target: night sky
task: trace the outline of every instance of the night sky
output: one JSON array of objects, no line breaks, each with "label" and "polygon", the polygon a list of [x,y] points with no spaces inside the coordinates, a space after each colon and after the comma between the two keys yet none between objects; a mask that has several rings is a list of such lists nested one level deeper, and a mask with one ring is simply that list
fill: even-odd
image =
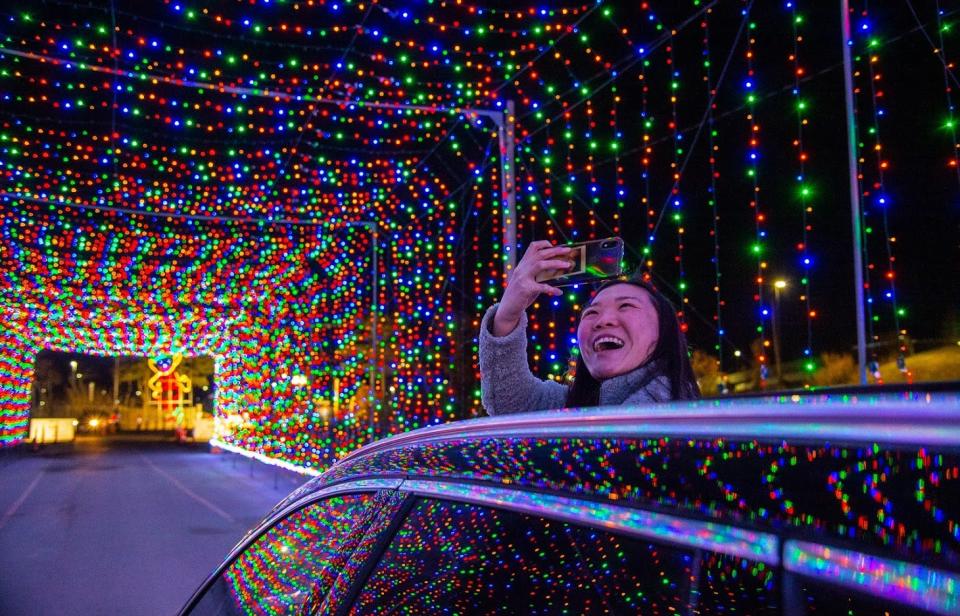
[{"label": "night sky", "polygon": [[[895,265],[898,306],[907,310],[901,325],[915,339],[946,338],[956,335],[958,220],[958,177],[949,164],[951,152],[943,68],[903,2],[872,5],[868,18],[853,19],[860,43],[868,35],[885,42],[878,47],[879,134],[887,166],[883,191],[870,188],[877,179],[874,151],[873,110],[868,78],[858,77],[858,119],[867,123],[859,136],[866,155],[863,167],[867,226],[874,230],[866,242],[873,293],[874,335],[886,336],[893,332],[890,301],[884,298],[886,254],[881,211],[873,199],[885,194]],[[850,350],[855,343],[852,247],[838,9],[832,2],[801,5],[805,35],[799,47],[804,76],[800,80],[800,98],[808,105],[803,133],[807,184],[812,190],[809,239],[811,306],[819,313],[812,326],[813,350]],[[789,56],[793,42],[783,18],[783,3],[756,3],[752,15],[756,23],[754,88],[759,91],[755,117],[761,128],[757,170],[760,206],[766,215],[768,280],[783,276],[791,285],[783,292],[784,356],[797,358],[805,345],[807,325],[801,294],[801,208],[798,197],[797,114]],[[721,287],[727,305],[721,314],[730,337],[741,349],[757,322],[749,282],[758,270],[749,250],[754,221],[748,205],[752,185],[745,176],[747,126],[743,83],[748,82],[741,43],[716,97],[716,118]],[[706,134],[701,133],[680,184],[687,219],[684,266],[689,283],[691,340],[699,347],[709,343],[714,306],[711,225]],[[683,84],[678,113],[687,144],[693,139],[704,109],[705,88],[698,83],[701,29],[693,27],[676,37],[676,62]],[[670,289],[677,289],[675,228],[665,220],[657,237],[655,279]],[[738,17],[720,3],[715,11],[726,18],[711,22],[711,60],[717,74],[726,58]],[[667,201],[669,177],[659,173],[650,199],[658,209]],[[639,164],[637,154],[622,157],[627,168]],[[932,7],[914,3],[919,14],[931,16]],[[626,237],[641,235],[638,225],[627,225]],[[668,110],[661,107],[650,115],[663,117]],[[766,287],[766,302],[773,293]]]}]

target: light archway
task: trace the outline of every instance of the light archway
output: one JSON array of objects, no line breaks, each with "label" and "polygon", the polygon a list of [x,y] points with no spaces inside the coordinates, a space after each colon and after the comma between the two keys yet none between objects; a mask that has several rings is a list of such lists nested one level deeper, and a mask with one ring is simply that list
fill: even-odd
[{"label": "light archway", "polygon": [[3,324],[0,334],[0,346],[3,356],[0,360],[0,443],[13,445],[26,439],[29,429],[30,395],[35,356],[43,350],[106,356],[128,355],[152,357],[181,353],[187,356],[213,356],[217,384],[215,401],[217,437],[229,440],[233,434],[225,430],[226,418],[243,415],[249,385],[242,376],[247,372],[243,356],[243,341],[257,331],[249,314],[239,312],[213,312],[188,309],[176,314],[114,306],[95,308],[73,306],[68,303],[54,306],[34,301],[15,306],[0,305]]}]

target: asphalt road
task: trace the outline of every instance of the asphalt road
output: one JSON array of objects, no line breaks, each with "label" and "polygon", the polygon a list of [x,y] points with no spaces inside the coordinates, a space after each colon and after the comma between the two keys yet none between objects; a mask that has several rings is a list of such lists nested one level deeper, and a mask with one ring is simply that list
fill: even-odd
[{"label": "asphalt road", "polygon": [[187,446],[127,437],[85,437],[70,445],[51,446],[40,452],[25,450],[0,454],[0,615],[173,614],[182,606],[206,575],[215,567],[242,536],[284,496],[307,478],[229,453],[211,454],[206,446]]}]

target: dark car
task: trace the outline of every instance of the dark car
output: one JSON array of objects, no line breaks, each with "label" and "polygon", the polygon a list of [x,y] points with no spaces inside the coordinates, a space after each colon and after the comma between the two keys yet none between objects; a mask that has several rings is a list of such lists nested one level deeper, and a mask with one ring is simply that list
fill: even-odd
[{"label": "dark car", "polygon": [[85,433],[100,434],[113,433],[117,431],[117,426],[119,418],[117,414],[113,414],[101,411],[84,411],[77,420],[76,428],[78,432]]},{"label": "dark car", "polygon": [[450,423],[395,436],[359,449],[287,497],[238,546],[189,601],[182,614],[593,614],[960,614],[960,411],[956,393],[889,395],[820,395],[660,405],[640,408],[541,412]]}]

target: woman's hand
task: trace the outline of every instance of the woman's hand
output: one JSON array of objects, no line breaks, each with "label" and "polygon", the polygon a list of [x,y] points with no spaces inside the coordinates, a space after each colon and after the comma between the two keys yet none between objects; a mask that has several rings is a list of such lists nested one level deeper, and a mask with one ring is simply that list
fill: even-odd
[{"label": "woman's hand", "polygon": [[565,246],[554,246],[550,241],[542,240],[531,243],[520,261],[509,275],[507,287],[504,291],[493,321],[493,335],[500,337],[507,335],[516,328],[522,315],[536,300],[541,293],[553,296],[563,295],[560,289],[537,281],[561,274],[571,268],[573,263],[570,259],[570,249]]}]

